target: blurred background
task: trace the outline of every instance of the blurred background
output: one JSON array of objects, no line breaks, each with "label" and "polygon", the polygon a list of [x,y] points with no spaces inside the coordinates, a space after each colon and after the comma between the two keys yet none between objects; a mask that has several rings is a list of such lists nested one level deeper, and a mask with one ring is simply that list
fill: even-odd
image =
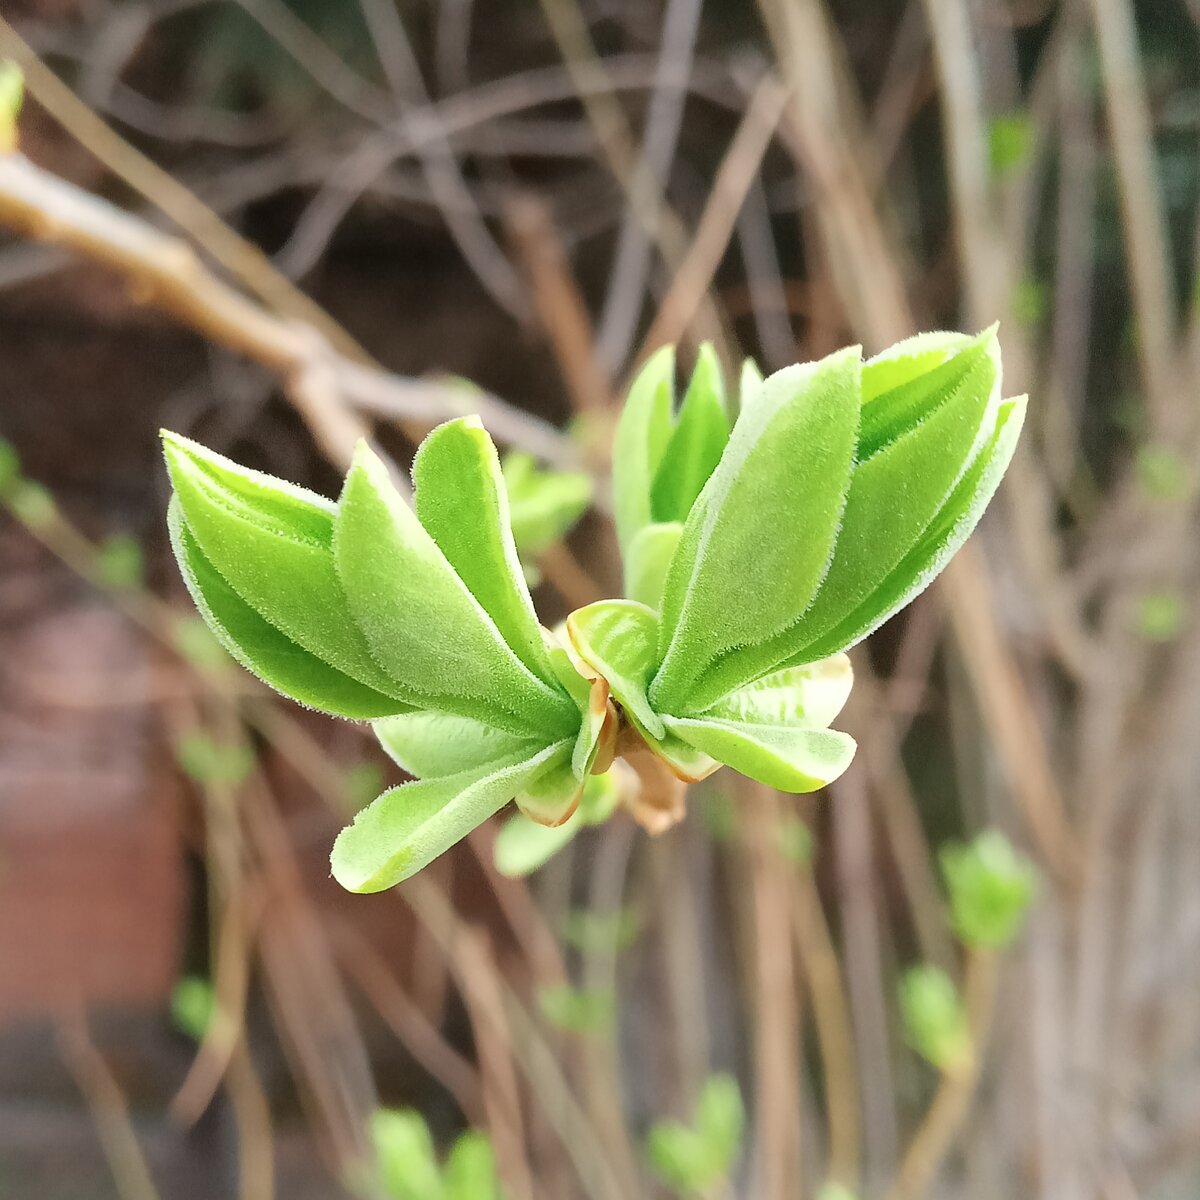
[{"label": "blurred background", "polygon": [[[0,53],[26,74],[18,151],[0,159],[0,1026],[0,1196],[7,1200],[494,1199],[615,1200],[637,1197],[1169,1199],[1200,1196],[1200,622],[1196,621],[1200,371],[1200,3],[1192,0],[2,0]],[[352,898],[327,876],[330,841],[356,807],[399,778],[366,729],[309,714],[257,687],[206,639],[168,554],[159,426],[186,432],[240,461],[333,494],[354,439],[369,434],[402,465],[423,433],[450,414],[478,409],[498,441],[547,469],[532,545],[545,621],[619,587],[604,481],[613,421],[629,373],[654,345],[678,341],[683,368],[707,338],[734,379],[745,354],[769,370],[858,341],[871,353],[920,328],[979,328],[1000,321],[1007,392],[1033,398],[1019,457],[981,529],[938,585],[854,654],[858,686],[840,725],[859,739],[857,763],[828,793],[794,799],[719,775],[692,790],[685,823],[652,839],[619,814],[522,879],[497,873],[490,825],[394,892]],[[974,845],[969,875],[993,899],[1025,860],[1037,879],[1024,925],[982,946],[963,919],[946,845]]]}]

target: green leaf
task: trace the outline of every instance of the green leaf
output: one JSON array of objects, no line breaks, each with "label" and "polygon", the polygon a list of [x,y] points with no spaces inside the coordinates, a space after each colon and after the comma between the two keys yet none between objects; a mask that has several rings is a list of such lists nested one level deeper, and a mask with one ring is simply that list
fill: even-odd
[{"label": "green leaf", "polygon": [[485,1134],[472,1130],[461,1134],[455,1142],[446,1160],[444,1176],[444,1200],[502,1200],[502,1193],[497,1176],[494,1156],[490,1141]]},{"label": "green leaf", "polygon": [[413,1110],[376,1109],[371,1118],[371,1136],[379,1168],[380,1179],[389,1200],[442,1200],[444,1192],[431,1136],[424,1118]]},{"label": "green leaf", "polygon": [[[971,346],[934,371],[896,391],[909,397],[892,407],[887,418],[871,426],[880,448],[854,468],[832,561],[818,595],[786,639],[795,647],[812,641],[866,603],[936,521],[969,466],[998,383],[997,370],[985,347]],[[863,423],[867,425],[867,413],[890,405],[885,395],[864,408]],[[936,387],[928,398],[922,395],[928,382],[939,377],[952,391]],[[964,376],[953,370],[964,357],[973,361]]]},{"label": "green leaf", "polygon": [[641,528],[652,522],[651,501],[652,484],[670,437],[674,386],[674,348],[668,346],[656,351],[641,368],[632,385],[616,428],[612,470],[614,513],[619,543],[624,551]]},{"label": "green leaf", "polygon": [[651,524],[643,527],[633,539],[624,556],[624,589],[628,598],[656,610],[660,605],[668,571],[683,528],[682,523],[675,522],[666,524]]},{"label": "green leaf", "polygon": [[518,809],[529,818],[548,827],[562,826],[576,811],[585,786],[582,779],[576,775],[569,759],[530,782],[515,798]]},{"label": "green leaf", "polygon": [[994,117],[988,125],[988,144],[990,164],[993,174],[998,177],[1004,177],[1028,160],[1034,137],[1034,129],[1028,115],[1018,111]]},{"label": "green leaf", "polygon": [[522,811],[513,814],[500,829],[494,849],[494,862],[500,873],[513,878],[523,877],[538,869],[569,843],[582,828],[601,823],[610,817],[616,805],[616,784],[611,772],[587,777],[578,806],[565,822],[553,826],[534,821]]},{"label": "green leaf", "polygon": [[973,1052],[966,1014],[954,984],[944,971],[934,966],[921,966],[906,971],[900,982],[900,1004],[907,1042],[926,1060],[943,1072],[954,1072],[970,1062]]},{"label": "green leaf", "polygon": [[170,1002],[172,1019],[176,1027],[197,1042],[201,1041],[209,1029],[216,1007],[215,993],[211,981],[199,976],[186,976],[178,981],[173,989]]},{"label": "green leaf", "polygon": [[732,721],[784,725],[813,729],[827,728],[840,712],[849,696],[854,681],[850,659],[843,653],[817,662],[784,669],[762,677],[727,694],[699,714],[687,714]]},{"label": "green leaf", "polygon": [[519,733],[532,733],[546,742],[577,731],[579,713],[567,695],[534,676],[505,642],[496,627],[392,485],[382,462],[361,442],[344,486],[337,513],[334,552],[351,611],[381,665],[424,707],[455,713]]},{"label": "green leaf", "polygon": [[806,793],[818,790],[838,778],[850,764],[857,746],[848,734],[825,729],[811,730],[778,725],[698,718],[665,717],[667,728],[679,738],[712,758],[755,780],[785,792]]},{"label": "green leaf", "polygon": [[743,362],[739,379],[739,396],[738,411],[739,415],[747,410],[753,403],[764,381],[764,377],[758,365],[753,359],[748,357]]},{"label": "green leaf", "polygon": [[443,424],[430,433],[421,444],[413,464],[416,517],[445,556],[446,560],[495,624],[502,638],[530,671],[555,688],[557,684],[521,567],[510,524],[508,499],[495,446],[477,417],[463,417]]},{"label": "green leaf", "polygon": [[[928,348],[918,355],[887,358],[882,364],[868,364],[864,369],[864,400],[856,459],[856,470],[902,438],[918,433],[921,425],[949,408],[960,419],[952,425],[974,425],[973,434],[982,424],[987,405],[998,403],[1001,368],[995,325],[975,339],[964,339],[958,347]],[[947,445],[944,457],[960,469],[967,451],[959,453],[956,446]],[[925,369],[897,384],[898,373],[919,364]],[[877,386],[888,378],[889,386],[878,394],[868,394],[865,388]],[[942,335],[956,340],[963,335]]]},{"label": "green leaf", "polygon": [[586,473],[549,471],[539,468],[531,455],[523,452],[510,452],[502,460],[502,471],[509,500],[511,529],[518,552],[524,560],[535,557],[562,540],[583,514],[591,501],[593,489],[591,478]]},{"label": "green leaf", "polygon": [[7,440],[0,438],[0,499],[5,498],[20,482],[22,478],[22,470],[19,456],[14,446]]},{"label": "green leaf", "polygon": [[498,833],[494,848],[494,860],[497,870],[508,878],[522,878],[539,869],[572,840],[583,826],[578,810],[561,825],[553,826],[538,823],[519,810],[506,820]]},{"label": "green leaf", "polygon": [[[205,556],[185,523],[178,497],[173,497],[168,510],[168,526],[174,552],[190,594],[210,631],[233,658],[275,690],[307,706],[352,719],[368,719],[400,712],[407,706],[340,671],[293,642],[240,598]],[[187,646],[196,642],[193,635]]]},{"label": "green leaf", "polygon": [[[187,439],[164,431],[162,435],[168,468],[185,524],[204,556],[241,600],[303,650],[375,691],[404,700],[408,699],[374,660],[361,631],[350,618],[350,610],[335,568],[332,546],[334,506],[319,496],[236,464]],[[213,608],[213,616],[224,625],[225,609]]]},{"label": "green leaf", "polygon": [[956,486],[936,518],[918,542],[865,602],[849,613],[836,626],[794,652],[795,661],[812,661],[845,650],[862,640],[909,603],[935,579],[973,531],[999,485],[1015,451],[1025,416],[1027,399],[1021,396],[1000,406],[992,435]]},{"label": "green leaf", "polygon": [[481,824],[541,774],[569,758],[571,743],[565,740],[551,744],[530,759],[514,756],[473,771],[405,784],[385,792],[355,818],[353,824],[343,830],[335,842],[331,858],[332,874],[342,886],[353,892],[379,892],[410,877]]},{"label": "green leaf", "polygon": [[666,732],[663,722],[647,700],[647,687],[657,665],[658,616],[651,608],[628,600],[603,600],[575,611],[568,617],[567,626],[572,643],[581,658],[607,680],[614,696],[628,714],[656,738],[662,738]]},{"label": "green leaf", "polygon": [[521,756],[530,757],[544,746],[544,741],[493,727],[474,719],[431,710],[422,710],[374,721],[373,729],[384,750],[404,770],[419,779],[438,778],[478,769],[496,761]]},{"label": "green leaf", "polygon": [[191,778],[201,783],[233,785],[242,782],[253,770],[256,761],[253,749],[241,741],[223,745],[204,732],[196,731],[181,737],[176,748],[176,756],[181,769]]},{"label": "green leaf", "polygon": [[615,1013],[614,999],[611,993],[578,989],[566,984],[543,987],[539,993],[539,1004],[544,1016],[552,1023],[560,1028],[583,1033],[601,1032],[611,1027]]},{"label": "green leaf", "polygon": [[94,565],[95,578],[102,586],[117,590],[126,590],[141,586],[144,581],[144,560],[139,543],[127,534],[116,534],[107,538],[98,549]]},{"label": "green leaf", "polygon": [[745,1114],[741,1092],[736,1080],[728,1074],[714,1074],[706,1080],[697,1103],[696,1112],[696,1130],[704,1141],[713,1169],[721,1177],[727,1176],[741,1153]]},{"label": "green leaf", "polygon": [[720,363],[711,345],[705,342],[700,348],[696,365],[668,443],[651,485],[651,515],[656,522],[683,522],[719,460],[729,437],[730,427],[726,408]]},{"label": "green leaf", "polygon": [[[663,601],[660,646],[663,660],[649,691],[653,704],[664,711],[681,711],[711,702],[731,688],[764,672],[752,648],[793,624],[808,606],[826,570],[845,501],[858,420],[861,362],[857,347],[814,363],[787,368],[766,379],[753,406],[738,420],[721,461],[688,518],[668,575]],[[717,658],[733,662],[732,682],[716,691],[697,694],[697,683]]]},{"label": "green leaf", "polygon": [[1030,861],[1019,855],[1001,832],[994,830],[981,834],[969,845],[948,844],[939,852],[939,861],[948,892],[955,931],[965,944],[972,947],[1002,948],[1010,944],[1019,932],[1034,895],[1036,876]]}]

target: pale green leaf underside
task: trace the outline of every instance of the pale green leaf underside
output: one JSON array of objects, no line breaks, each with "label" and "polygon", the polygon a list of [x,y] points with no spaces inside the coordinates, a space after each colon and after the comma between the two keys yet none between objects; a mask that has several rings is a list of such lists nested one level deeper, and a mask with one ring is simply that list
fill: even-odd
[{"label": "pale green leaf underside", "polygon": [[366,445],[361,443],[343,489],[336,520],[334,554],[353,614],[378,659],[390,675],[424,699],[424,706],[473,718],[518,733],[528,733],[548,741],[577,731],[577,708],[564,693],[537,679],[509,648],[492,622],[389,481],[385,467]]},{"label": "pale green leaf underside", "polygon": [[416,516],[464,584],[493,621],[503,638],[530,671],[552,686],[557,687],[523,573],[510,526],[508,499],[495,446],[477,417],[463,417],[441,425],[424,439],[413,463]]},{"label": "pale green leaf underside", "polygon": [[669,718],[665,719],[669,729],[678,737],[704,753],[752,779],[786,792],[805,793],[818,790],[838,778],[851,763],[856,746],[848,734],[825,729],[814,730],[775,725],[696,718]]},{"label": "pale green leaf underside", "polygon": [[171,480],[189,530],[204,555],[241,599],[298,646],[376,691],[409,700],[408,692],[382,669],[355,623],[336,572],[331,548],[332,505],[280,481],[244,469],[181,437],[164,433],[164,445]]},{"label": "pale green leaf underside", "polygon": [[361,683],[314,656],[287,637],[242,600],[206,558],[187,526],[177,497],[172,497],[168,510],[168,526],[174,553],[189,591],[205,623],[234,659],[272,688],[306,706],[351,719],[371,719],[403,711],[404,704]]},{"label": "pale green leaf underside", "polygon": [[556,827],[538,823],[519,811],[506,820],[498,833],[494,849],[494,861],[498,872],[510,878],[522,878],[537,870],[569,843],[583,826],[578,809],[568,820]]},{"label": "pale green leaf underside", "polygon": [[478,770],[405,784],[383,793],[337,836],[331,858],[333,876],[348,890],[360,893],[382,891],[410,877],[489,818],[542,773],[569,758],[571,742],[564,740],[550,745],[533,757],[505,759]]},{"label": "pale green leaf underside", "polygon": [[423,710],[375,721],[373,729],[383,749],[406,772],[420,779],[448,776],[480,768],[498,760],[522,756],[531,757],[545,745],[544,741],[493,727],[471,718],[430,710]]},{"label": "pale green leaf underside", "polygon": [[698,679],[714,660],[765,640],[793,624],[809,604],[825,572],[845,501],[858,422],[861,360],[856,347],[816,363],[787,368],[765,380],[753,404],[736,423],[724,455],[686,523],[668,578],[663,600],[660,651],[663,660],[649,691],[654,705],[668,712],[696,705],[692,693]]},{"label": "pale green leaf underside", "polygon": [[817,662],[783,669],[764,676],[728,693],[702,712],[688,714],[707,718],[763,724],[785,725],[798,728],[819,729],[828,727],[841,711],[849,696],[853,681],[853,673],[849,658],[843,653]]},{"label": "pale green leaf underside", "polygon": [[584,786],[584,781],[574,773],[571,760],[567,759],[541,775],[516,795],[515,800],[519,810],[534,821],[549,826],[557,826],[564,822],[576,811]]}]

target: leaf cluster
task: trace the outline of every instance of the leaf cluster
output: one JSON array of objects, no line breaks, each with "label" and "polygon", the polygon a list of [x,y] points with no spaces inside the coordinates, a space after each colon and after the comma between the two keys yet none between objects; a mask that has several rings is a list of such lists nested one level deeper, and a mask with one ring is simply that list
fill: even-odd
[{"label": "leaf cluster", "polygon": [[[501,460],[477,417],[458,418],[432,431],[415,455],[411,506],[370,448],[361,444],[336,502],[238,465],[183,437],[163,434],[173,490],[168,519],[175,553],[201,615],[228,653],[277,690],[303,704],[350,719],[371,720],[383,747],[415,781],[384,791],[336,840],[333,874],[352,891],[379,891],[410,876],[514,798],[522,815],[500,838],[501,863],[513,874],[533,869],[581,827],[607,819],[618,802],[641,814],[661,804],[653,828],[676,818],[668,793],[725,765],[785,792],[811,792],[836,779],[852,760],[854,740],[830,728],[853,683],[847,651],[917,594],[938,573],[975,525],[1009,463],[1024,415],[1024,400],[1002,401],[996,335],[921,334],[868,361],[854,348],[762,378],[751,364],[742,370],[738,419],[731,418],[718,362],[706,347],[677,406],[672,350],[659,351],[636,376],[617,428],[613,475],[615,514],[628,595],[577,609],[554,634],[538,622],[521,558],[561,535],[586,499],[579,480],[540,472],[529,459]],[[601,781],[617,758],[628,764],[634,782]]]}]

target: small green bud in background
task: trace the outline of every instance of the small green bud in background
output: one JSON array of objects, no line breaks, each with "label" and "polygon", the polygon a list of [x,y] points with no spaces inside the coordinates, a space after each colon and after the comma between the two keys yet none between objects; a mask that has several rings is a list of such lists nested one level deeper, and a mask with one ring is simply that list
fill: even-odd
[{"label": "small green bud in background", "polygon": [[57,514],[57,506],[51,493],[42,485],[26,480],[18,480],[8,493],[5,498],[11,510],[18,520],[35,532],[46,529],[54,520]]},{"label": "small green bud in background", "polygon": [[994,118],[989,124],[989,156],[992,172],[998,178],[1002,178],[1024,164],[1028,159],[1032,145],[1033,131],[1029,118],[1025,113],[1015,112]]},{"label": "small green bud in background", "polygon": [[582,1033],[596,1033],[609,1029],[612,1025],[615,1011],[614,998],[610,993],[577,989],[567,984],[544,987],[539,993],[539,1004],[543,1014],[553,1025],[565,1030]]},{"label": "small green bud in background", "polygon": [[1032,278],[1026,278],[1018,283],[1013,291],[1011,304],[1013,316],[1024,328],[1031,329],[1041,324],[1045,317],[1049,308],[1049,290],[1045,282]]},{"label": "small green bud in background", "polygon": [[179,980],[173,990],[171,998],[171,1016],[176,1027],[197,1042],[201,1041],[209,1028],[215,1007],[215,995],[211,982],[201,976],[188,976]]},{"label": "small green bud in background", "polygon": [[584,951],[613,949],[622,950],[633,944],[641,930],[642,921],[637,911],[628,905],[612,913],[595,913],[584,910],[575,910],[567,915],[564,930],[566,942],[576,948]]},{"label": "small green bud in background", "polygon": [[967,946],[974,948],[1004,948],[1018,935],[1034,892],[1035,873],[1031,864],[1014,849],[1003,833],[994,830],[983,833],[968,845],[953,844],[942,847],[939,858],[949,897],[952,919],[956,933]]},{"label": "small green bud in background", "polygon": [[486,1135],[477,1131],[468,1131],[458,1138],[446,1159],[443,1180],[445,1200],[502,1200],[502,1193],[497,1175],[494,1156],[490,1141]]},{"label": "small green bud in background", "polygon": [[702,1196],[709,1193],[720,1183],[728,1178],[741,1152],[744,1127],[744,1107],[738,1083],[730,1075],[716,1074],[707,1080],[698,1099],[692,1125],[671,1121],[655,1122],[647,1138],[647,1157],[652,1170],[664,1184],[687,1196]]},{"label": "small green bud in background", "polygon": [[934,966],[927,965],[910,969],[904,973],[900,983],[899,998],[906,1039],[913,1049],[939,1070],[946,1073],[953,1073],[970,1064],[973,1053],[966,1013],[954,984],[944,971]]},{"label": "small green bud in background", "polygon": [[379,766],[373,762],[362,762],[351,766],[345,773],[342,786],[347,806],[350,811],[357,811],[370,802],[378,793],[383,785],[383,774]]},{"label": "small green bud in background", "polygon": [[843,1185],[835,1182],[828,1182],[822,1186],[817,1195],[817,1200],[857,1200],[856,1195]]},{"label": "small green bud in background", "polygon": [[202,668],[220,667],[229,664],[230,658],[201,617],[184,617],[176,621],[172,631],[172,640],[176,650],[192,666]]},{"label": "small green bud in background", "polygon": [[1162,591],[1144,595],[1139,599],[1137,611],[1137,625],[1139,634],[1149,642],[1169,642],[1175,640],[1182,631],[1186,616],[1186,605],[1179,593],[1174,591]]},{"label": "small green bud in background", "polygon": [[144,579],[144,561],[140,545],[130,535],[118,534],[107,538],[99,548],[94,566],[96,581],[108,588],[116,590],[128,590],[140,586]]},{"label": "small green bud in background", "polygon": [[24,99],[24,77],[21,68],[12,61],[0,62],[0,154],[16,152],[18,145],[17,123]]},{"label": "small green bud in background", "polygon": [[370,1130],[384,1193],[391,1200],[442,1200],[444,1192],[432,1140],[424,1118],[417,1112],[410,1110],[379,1109],[372,1116]]},{"label": "small green bud in background", "polygon": [[582,472],[559,472],[541,469],[532,456],[523,452],[511,452],[502,460],[502,472],[509,505],[509,515],[514,542],[521,559],[528,569],[529,562],[563,539],[584,513],[591,501],[592,485],[590,477]]},{"label": "small green bud in background", "polygon": [[790,816],[781,821],[777,834],[779,851],[787,861],[797,866],[806,866],[811,862],[813,855],[813,838],[809,827],[800,817]]},{"label": "small green bud in background", "polygon": [[0,439],[0,500],[8,495],[21,479],[21,470],[19,456],[11,443],[4,439]]},{"label": "small green bud in background", "polygon": [[1136,461],[1137,478],[1141,489],[1152,499],[1167,502],[1176,502],[1185,498],[1188,488],[1188,464],[1176,450],[1162,445],[1146,444],[1138,449]]},{"label": "small green bud in background", "polygon": [[204,732],[194,732],[181,737],[176,749],[177,760],[182,770],[190,777],[200,783],[225,784],[237,784],[246,778],[253,769],[255,762],[253,751],[245,744],[221,745]]}]

